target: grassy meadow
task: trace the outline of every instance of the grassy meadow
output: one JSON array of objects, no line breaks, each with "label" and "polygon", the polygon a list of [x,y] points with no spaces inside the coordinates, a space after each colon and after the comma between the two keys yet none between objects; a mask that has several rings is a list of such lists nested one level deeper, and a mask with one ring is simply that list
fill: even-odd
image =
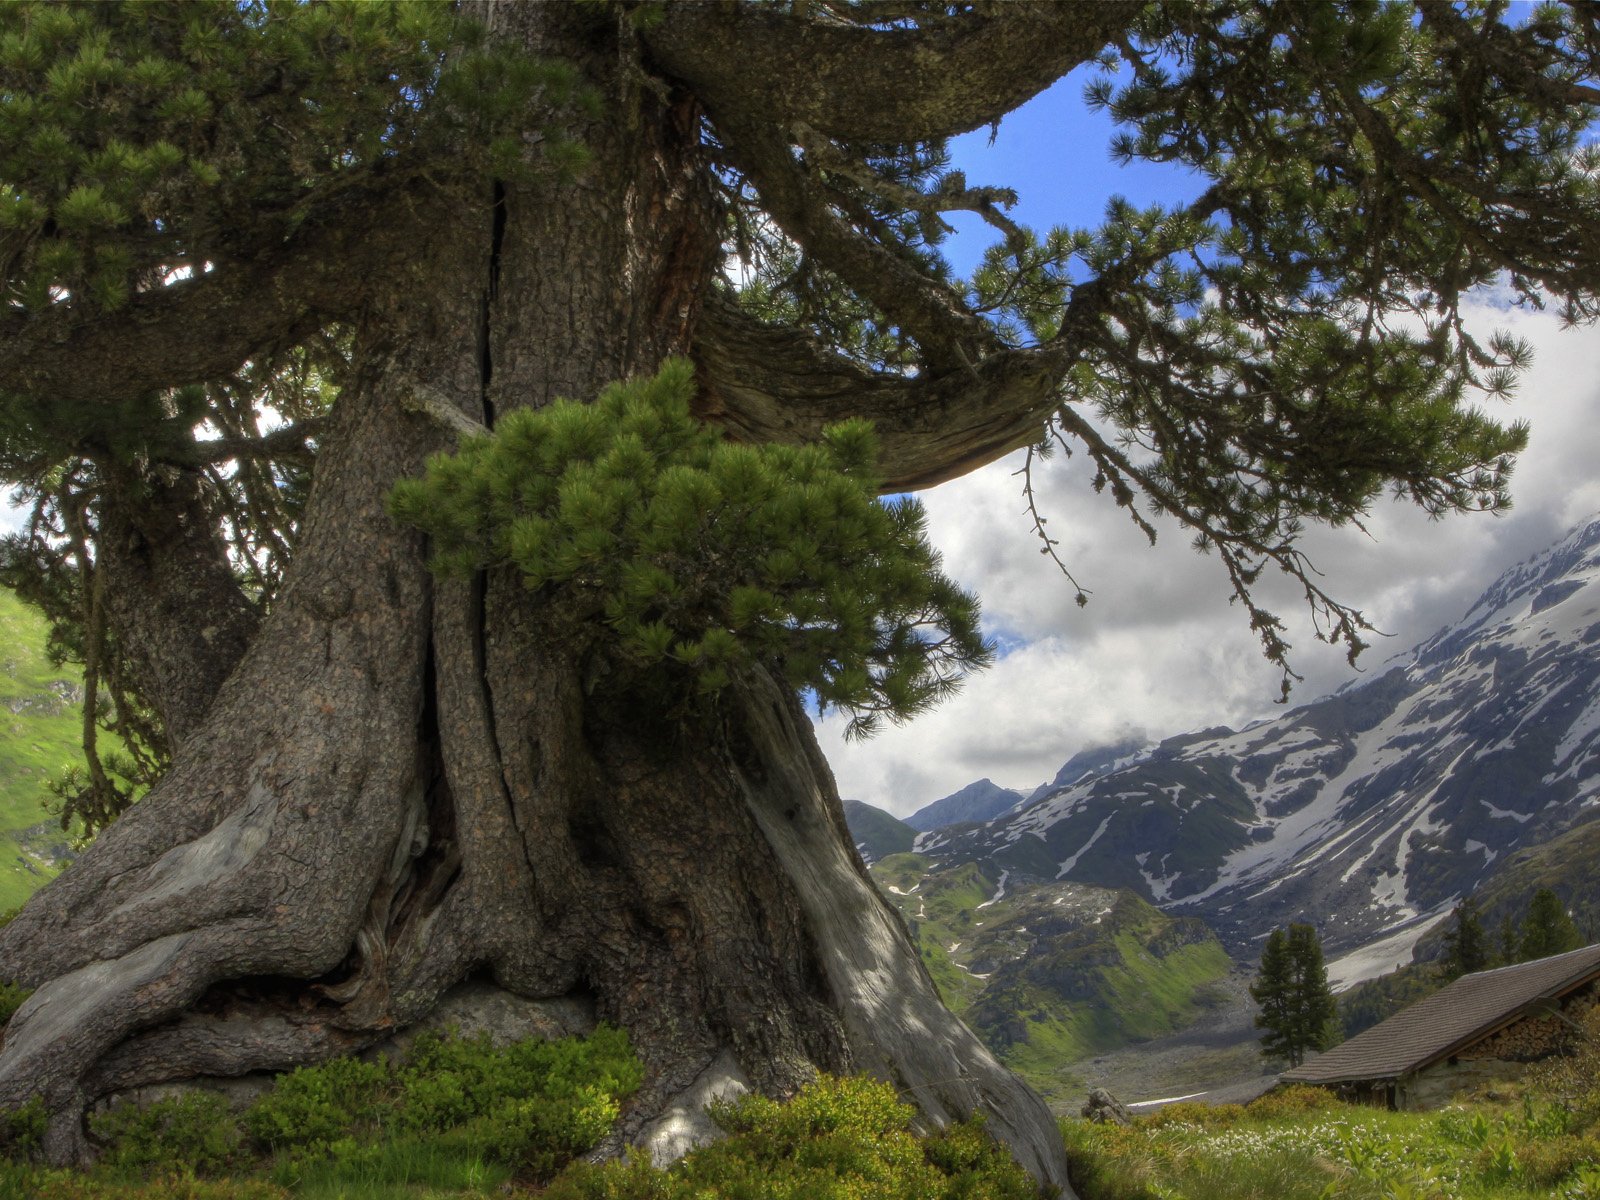
[{"label": "grassy meadow", "polygon": [[[25,1112],[0,1128],[11,1157],[0,1161],[0,1200],[459,1200],[505,1196],[564,1200],[1032,1200],[1032,1184],[974,1124],[924,1138],[912,1131],[913,1112],[887,1084],[865,1079],[822,1079],[786,1104],[750,1097],[711,1110],[728,1137],[661,1170],[636,1157],[595,1165],[583,1160],[640,1083],[641,1073],[621,1033],[603,1028],[592,1039],[525,1043],[495,1051],[482,1041],[423,1039],[406,1062],[344,1060],[292,1073],[242,1111],[209,1092],[98,1113],[89,1125],[103,1157],[91,1171],[56,1171],[29,1164],[28,1153],[42,1131],[42,1112]],[[1346,1105],[1318,1089],[1289,1088],[1242,1107],[1175,1104],[1123,1127],[1070,1120],[1061,1124],[1077,1190],[1084,1200],[1600,1200],[1600,1056],[1592,1050],[1526,1085],[1508,1085],[1436,1113],[1394,1113]]]},{"label": "grassy meadow", "polygon": [[1433,1113],[1396,1113],[1346,1105],[1314,1089],[1289,1089],[1245,1107],[1178,1104],[1137,1120],[1128,1128],[1072,1122],[1063,1125],[1083,1200],[1528,1200],[1534,1197],[1568,1200],[1600,1200],[1600,1127],[1592,1117],[1526,1091],[1517,1099],[1461,1104]]},{"label": "grassy meadow", "polygon": [[52,665],[45,654],[46,622],[5,588],[0,590],[0,911],[18,906],[59,870],[68,840],[44,805],[50,799],[45,784],[82,759],[81,682],[77,669]]}]

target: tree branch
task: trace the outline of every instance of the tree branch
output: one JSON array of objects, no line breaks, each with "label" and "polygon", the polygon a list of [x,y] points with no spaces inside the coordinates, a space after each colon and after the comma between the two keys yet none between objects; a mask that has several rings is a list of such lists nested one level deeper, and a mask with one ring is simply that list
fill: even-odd
[{"label": "tree branch", "polygon": [[389,264],[401,261],[425,228],[416,198],[403,192],[378,201],[369,195],[334,218],[305,226],[280,244],[169,285],[135,295],[125,307],[110,313],[74,299],[37,316],[11,313],[0,319],[0,392],[112,404],[167,387],[222,378],[265,347],[296,343],[333,319],[354,313]]},{"label": "tree branch", "polygon": [[991,327],[967,309],[953,289],[921,272],[877,239],[856,231],[828,207],[824,184],[812,178],[795,158],[786,139],[763,126],[736,120],[722,127],[728,157],[757,189],[763,207],[785,234],[916,341],[932,368],[945,369],[1002,345]]},{"label": "tree branch", "polygon": [[204,440],[190,440],[175,446],[162,446],[154,456],[163,462],[199,467],[239,458],[250,458],[297,461],[308,464],[314,460],[314,455],[307,443],[321,436],[329,424],[326,418],[308,418],[279,428],[260,436],[230,435]]},{"label": "tree branch", "polygon": [[948,137],[992,123],[1094,56],[1143,6],[1132,0],[1098,0],[1093,5],[1031,0],[975,5],[972,12],[932,19],[917,28],[876,28],[812,19],[768,5],[690,3],[676,3],[644,37],[659,66],[689,84],[715,116],[758,110],[764,123],[788,126],[802,122],[827,135],[849,141],[903,142]]},{"label": "tree branch", "polygon": [[1076,347],[1060,340],[1040,348],[998,351],[969,367],[913,377],[871,372],[822,346],[799,330],[767,324],[741,313],[725,296],[707,301],[693,349],[701,378],[700,416],[740,441],[814,442],[826,426],[856,415],[873,420],[880,442],[880,466],[885,493],[924,488],[959,476],[1041,438],[1046,417],[1060,404],[1057,388],[1076,355]]}]

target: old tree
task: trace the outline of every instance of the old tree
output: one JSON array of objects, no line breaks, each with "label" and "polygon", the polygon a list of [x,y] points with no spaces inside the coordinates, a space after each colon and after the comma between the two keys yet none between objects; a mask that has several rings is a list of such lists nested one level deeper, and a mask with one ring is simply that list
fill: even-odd
[{"label": "old tree", "polygon": [[[68,810],[104,832],[0,933],[0,975],[37,989],[4,1032],[0,1105],[44,1097],[56,1159],[82,1154],[85,1104],[144,1082],[277,1069],[358,1050],[421,1018],[465,979],[527,997],[579,997],[631,1033],[649,1078],[615,1138],[636,1138],[697,1079],[739,1076],[780,1095],[819,1070],[871,1070],[896,1081],[934,1121],[978,1109],[1041,1181],[1065,1183],[1049,1113],[949,1015],[853,852],[796,683],[872,718],[915,710],[975,658],[962,601],[920,560],[935,600],[807,580],[845,518],[824,481],[778,501],[786,524],[755,529],[740,506],[801,459],[762,458],[738,488],[663,467],[677,498],[622,567],[614,536],[658,462],[637,438],[608,466],[573,449],[610,417],[524,455],[524,471],[587,464],[576,483],[456,482],[512,523],[473,542],[424,495],[391,508],[395,485],[512,413],[669,370],[699,420],[733,444],[807,446],[848,417],[872,421],[877,465],[851,425],[848,477],[886,493],[930,486],[1026,445],[1067,446],[1138,524],[1151,509],[1174,515],[1218,558],[1273,658],[1285,651],[1275,620],[1248,597],[1263,568],[1297,578],[1328,636],[1359,646],[1360,618],[1325,594],[1294,543],[1303,521],[1350,522],[1388,488],[1436,511],[1498,507],[1520,437],[1471,406],[1510,387],[1524,349],[1463,328],[1457,302],[1484,283],[1589,320],[1600,279],[1600,206],[1583,134],[1595,115],[1595,10],[1552,7],[1509,21],[1503,4],[898,2],[461,4],[8,4],[0,14],[0,460],[35,508],[4,562],[9,581],[47,609],[124,749],[96,754],[63,790]],[[1199,198],[1164,212],[1111,201],[1098,229],[1031,232],[1010,221],[1008,191],[947,169],[943,140],[991,123],[1074,69],[1124,124],[1119,154],[1192,164]],[[935,247],[955,210],[984,216],[997,241],[973,279],[954,279]],[[909,515],[893,537],[917,550]],[[430,544],[457,569],[432,573]]]}]

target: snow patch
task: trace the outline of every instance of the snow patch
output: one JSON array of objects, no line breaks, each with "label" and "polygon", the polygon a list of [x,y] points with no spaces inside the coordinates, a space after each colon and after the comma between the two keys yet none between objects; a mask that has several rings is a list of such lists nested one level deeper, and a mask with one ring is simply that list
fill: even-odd
[{"label": "snow patch", "polygon": [[1399,930],[1348,953],[1327,964],[1327,975],[1330,986],[1335,993],[1343,992],[1356,984],[1390,972],[1410,961],[1415,945],[1430,930],[1450,916],[1451,906],[1445,906]]},{"label": "snow patch", "polygon": [[1093,847],[1103,834],[1116,814],[1114,812],[1105,817],[1100,823],[1093,835],[1081,846],[1077,852],[1059,864],[1057,879],[1063,878],[1073,869],[1084,854]]},{"label": "snow patch", "polygon": [[994,895],[988,900],[977,905],[980,910],[996,903],[1004,897],[1009,876],[1009,870],[1002,870]]}]

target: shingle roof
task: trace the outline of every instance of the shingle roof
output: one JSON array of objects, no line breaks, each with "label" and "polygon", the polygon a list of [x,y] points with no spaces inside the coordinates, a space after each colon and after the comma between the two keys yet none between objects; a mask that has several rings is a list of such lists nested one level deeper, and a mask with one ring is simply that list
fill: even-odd
[{"label": "shingle roof", "polygon": [[1346,1081],[1395,1078],[1412,1072],[1456,1051],[1508,1023],[1545,1000],[1555,998],[1600,975],[1600,943],[1561,955],[1465,976],[1281,1077],[1284,1082],[1332,1083]]}]

